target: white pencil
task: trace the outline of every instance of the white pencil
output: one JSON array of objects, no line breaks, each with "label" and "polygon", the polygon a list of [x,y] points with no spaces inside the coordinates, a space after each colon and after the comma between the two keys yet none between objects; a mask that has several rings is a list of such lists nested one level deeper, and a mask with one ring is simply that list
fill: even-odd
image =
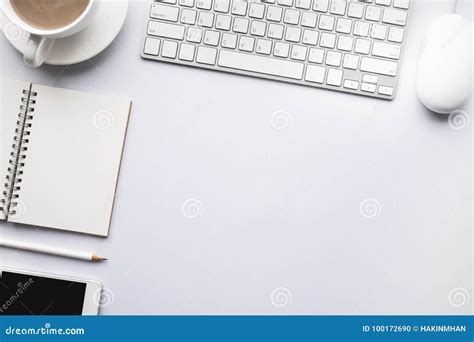
[{"label": "white pencil", "polygon": [[88,252],[75,251],[62,248],[58,248],[50,246],[43,245],[25,242],[17,241],[5,239],[0,239],[0,246],[17,249],[35,252],[48,254],[71,258],[96,262],[107,260],[107,259]]}]

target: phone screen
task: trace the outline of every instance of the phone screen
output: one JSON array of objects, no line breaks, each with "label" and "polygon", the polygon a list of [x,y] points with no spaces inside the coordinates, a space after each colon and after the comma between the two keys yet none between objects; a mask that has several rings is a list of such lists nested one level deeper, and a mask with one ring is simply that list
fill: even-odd
[{"label": "phone screen", "polygon": [[19,273],[15,273],[7,271],[0,271],[0,315],[82,315],[86,287],[86,283],[77,282]]}]

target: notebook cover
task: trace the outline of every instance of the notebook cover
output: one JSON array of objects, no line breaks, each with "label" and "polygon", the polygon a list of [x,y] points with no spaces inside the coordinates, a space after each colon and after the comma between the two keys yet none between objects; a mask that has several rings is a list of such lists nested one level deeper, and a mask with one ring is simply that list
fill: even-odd
[{"label": "notebook cover", "polygon": [[13,222],[47,227],[102,236],[108,235],[115,194],[131,104],[130,100],[125,98],[99,95],[33,84],[32,89],[37,93],[31,125],[29,139],[18,202],[19,212],[8,220]]}]

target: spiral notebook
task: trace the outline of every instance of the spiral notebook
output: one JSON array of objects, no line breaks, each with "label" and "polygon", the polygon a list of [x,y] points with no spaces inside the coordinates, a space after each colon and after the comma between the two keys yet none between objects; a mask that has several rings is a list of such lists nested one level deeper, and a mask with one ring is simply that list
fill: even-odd
[{"label": "spiral notebook", "polygon": [[0,219],[12,222],[78,232],[102,236],[108,235],[119,172],[131,105],[131,101],[125,98],[99,95],[39,85],[28,82],[0,79],[0,184],[4,184],[0,197]]}]

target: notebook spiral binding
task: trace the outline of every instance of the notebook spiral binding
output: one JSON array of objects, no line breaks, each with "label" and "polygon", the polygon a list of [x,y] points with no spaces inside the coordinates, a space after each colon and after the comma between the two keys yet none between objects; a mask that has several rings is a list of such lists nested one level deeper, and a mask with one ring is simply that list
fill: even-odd
[{"label": "notebook spiral binding", "polygon": [[6,182],[4,185],[3,197],[0,203],[0,209],[6,217],[17,214],[17,209],[19,196],[20,184],[22,180],[23,169],[25,164],[24,161],[26,158],[27,145],[29,142],[28,136],[30,135],[31,121],[33,119],[34,105],[36,102],[37,93],[31,90],[31,88],[27,90],[25,88],[22,92],[21,103],[15,130],[15,134],[13,139],[12,150],[10,154],[9,166],[7,170]]}]

